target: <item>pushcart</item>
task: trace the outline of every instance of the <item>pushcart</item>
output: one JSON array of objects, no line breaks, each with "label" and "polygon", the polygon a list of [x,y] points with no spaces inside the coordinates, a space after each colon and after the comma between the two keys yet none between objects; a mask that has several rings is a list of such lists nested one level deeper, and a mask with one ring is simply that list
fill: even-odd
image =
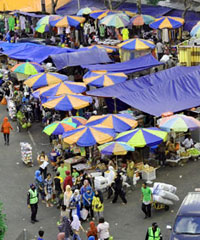
[{"label": "pushcart", "polygon": [[153,208],[156,210],[160,210],[164,209],[166,211],[170,210],[169,209],[169,205],[168,205],[154,201],[152,204]]}]

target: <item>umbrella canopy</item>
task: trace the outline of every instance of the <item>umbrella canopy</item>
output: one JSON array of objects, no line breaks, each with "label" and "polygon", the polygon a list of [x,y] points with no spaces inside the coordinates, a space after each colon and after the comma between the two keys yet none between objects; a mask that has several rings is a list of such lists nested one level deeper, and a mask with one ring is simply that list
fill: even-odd
[{"label": "umbrella canopy", "polygon": [[65,133],[63,135],[64,142],[68,143],[69,144],[77,144],[78,146],[87,147],[92,146],[98,143],[98,144],[102,144],[107,142],[112,141],[115,136],[115,133],[113,129],[99,125],[95,126],[91,126],[91,127],[84,126],[80,126],[76,129]]},{"label": "umbrella canopy", "polygon": [[109,15],[103,18],[100,22],[100,24],[103,24],[107,26],[111,26],[117,28],[121,28],[127,26],[128,26],[129,22],[129,17],[127,15],[123,14],[113,14]]},{"label": "umbrella canopy", "polygon": [[50,28],[50,25],[46,24],[41,24],[43,25],[38,25],[35,29],[36,31],[41,33],[48,32],[49,32]]},{"label": "umbrella canopy", "polygon": [[144,24],[148,24],[147,25],[153,22],[154,22],[155,18],[149,15],[138,15],[134,16],[131,18],[129,23],[132,25],[137,26],[143,26]]},{"label": "umbrella canopy", "polygon": [[90,49],[94,49],[98,48],[99,49],[104,49],[107,53],[111,53],[115,50],[113,48],[99,45],[93,45],[86,48]]},{"label": "umbrella canopy", "polygon": [[113,129],[117,132],[121,132],[126,131],[132,128],[135,128],[138,124],[131,115],[127,114],[107,114],[109,115],[91,116],[88,121],[86,125],[89,126],[100,124],[103,126],[109,127]]},{"label": "umbrella canopy", "polygon": [[145,128],[147,129],[142,128],[138,128],[136,129],[120,133],[116,138],[117,141],[120,141],[128,143],[130,146],[135,147],[143,147],[147,145],[148,146],[152,146],[160,144],[162,141],[166,141],[167,139],[167,132],[161,131],[160,129],[156,128]]},{"label": "umbrella canopy", "polygon": [[83,81],[87,84],[91,86],[102,87],[104,87],[116,84],[122,82],[126,81],[127,77],[128,76],[123,73],[116,73],[100,71],[88,71],[83,77]]},{"label": "umbrella canopy", "polygon": [[65,132],[72,130],[74,130],[75,129],[77,125],[75,123],[69,122],[54,122],[50,124],[43,129],[43,132],[47,134],[48,135],[61,135]]},{"label": "umbrella canopy", "polygon": [[104,10],[95,10],[90,13],[90,17],[94,18],[95,19],[99,19],[99,20],[107,16],[108,15],[116,13],[118,11]]},{"label": "umbrella canopy", "polygon": [[100,10],[95,7],[85,7],[87,8],[83,8],[78,11],[77,16],[80,16],[87,15],[93,12],[93,11]]},{"label": "umbrella canopy", "polygon": [[68,77],[64,75],[56,73],[52,73],[52,72],[50,73],[42,73],[34,75],[28,78],[24,83],[25,84],[29,87],[33,88],[34,90],[45,86],[54,84],[62,82],[68,80]]},{"label": "umbrella canopy", "polygon": [[53,21],[50,22],[50,25],[57,27],[70,27],[68,26],[77,27],[81,22],[82,24],[85,20],[86,19],[82,17],[72,16],[65,16],[57,20]]},{"label": "umbrella canopy", "polygon": [[37,98],[41,97],[56,96],[64,94],[68,94],[81,93],[85,91],[86,91],[86,87],[84,83],[78,82],[65,81],[63,82],[40,88],[33,92],[33,96]]},{"label": "umbrella canopy", "polygon": [[73,109],[81,109],[88,106],[88,105],[92,103],[92,98],[87,96],[82,95],[62,94],[64,95],[56,96],[52,96],[48,98],[45,102],[43,100],[43,106],[50,109],[54,109],[60,111],[70,111]]},{"label": "umbrella canopy", "polygon": [[24,62],[26,63],[22,63],[15,65],[12,69],[11,67],[11,71],[16,72],[14,73],[19,73],[29,75],[34,75],[39,73],[40,72],[44,72],[44,70],[40,64],[32,62]]},{"label": "umbrella canopy", "polygon": [[155,47],[154,43],[153,42],[149,40],[145,40],[137,38],[133,39],[126,40],[123,42],[119,44],[118,43],[118,47],[123,49],[130,50],[136,50],[140,51],[141,50],[154,49]]},{"label": "umbrella canopy", "polygon": [[200,37],[200,20],[192,29],[190,33],[190,34],[192,37],[197,36],[195,37]]},{"label": "umbrella canopy", "polygon": [[130,17],[132,17],[138,14],[136,12],[128,11],[123,11],[123,13],[124,13]]},{"label": "umbrella canopy", "polygon": [[87,121],[84,117],[78,116],[71,116],[73,117],[68,117],[63,119],[62,122],[71,122],[76,124],[77,126],[84,125],[88,122]]},{"label": "umbrella canopy", "polygon": [[98,148],[102,154],[107,155],[113,155],[111,154],[118,155],[126,155],[128,151],[133,151],[135,150],[134,147],[132,147],[126,143],[122,142],[110,142],[99,146]]},{"label": "umbrella canopy", "polygon": [[193,130],[199,128],[200,128],[200,121],[192,117],[191,117],[184,115],[173,115],[169,117],[161,118],[159,121],[159,127],[164,130],[170,132],[168,131],[182,132],[186,132],[189,130]]},{"label": "umbrella canopy", "polygon": [[43,17],[37,22],[37,26],[42,25],[46,25],[50,24],[50,21],[53,21],[61,18],[61,16],[55,15],[50,15]]},{"label": "umbrella canopy", "polygon": [[155,19],[155,21],[149,25],[151,28],[156,29],[165,29],[163,28],[173,29],[181,27],[184,23],[184,19],[182,18],[168,16],[165,16]]}]

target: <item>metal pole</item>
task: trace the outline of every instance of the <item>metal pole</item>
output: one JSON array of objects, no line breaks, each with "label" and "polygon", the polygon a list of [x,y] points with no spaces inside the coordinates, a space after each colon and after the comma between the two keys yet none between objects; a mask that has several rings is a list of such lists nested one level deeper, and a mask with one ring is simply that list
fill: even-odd
[{"label": "metal pole", "polygon": [[80,6],[80,0],[78,0],[78,9],[79,11],[81,7]]},{"label": "metal pole", "polygon": [[23,234],[23,240],[28,240],[27,237],[27,231],[28,230],[24,229]]}]

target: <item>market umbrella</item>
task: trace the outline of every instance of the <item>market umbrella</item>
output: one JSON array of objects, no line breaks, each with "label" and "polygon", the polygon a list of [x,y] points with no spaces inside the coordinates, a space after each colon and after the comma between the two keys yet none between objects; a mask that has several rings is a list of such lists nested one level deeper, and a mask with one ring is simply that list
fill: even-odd
[{"label": "market umbrella", "polygon": [[123,42],[119,44],[118,43],[118,47],[126,50],[141,50],[154,49],[155,47],[154,43],[152,41],[148,40],[141,39],[139,38],[134,38],[136,39],[132,39],[126,40]]},{"label": "market umbrella", "polygon": [[74,130],[75,129],[77,125],[75,123],[69,122],[54,122],[50,124],[43,129],[43,132],[47,134],[48,135],[61,135],[65,132],[72,130]]},{"label": "market umbrella", "polygon": [[98,45],[93,45],[86,48],[91,49],[104,49],[107,53],[111,53],[115,50],[111,47],[104,46]]},{"label": "market umbrella", "polygon": [[135,150],[134,147],[132,147],[126,143],[122,142],[119,142],[115,141],[117,142],[112,142],[106,143],[102,145],[101,144],[98,148],[102,154],[107,155],[113,155],[111,154],[118,155],[126,155],[128,151],[133,151]]},{"label": "market umbrella", "polygon": [[178,114],[176,115],[172,115],[172,116],[159,119],[158,123],[160,128],[168,132],[172,131],[177,132],[186,132],[189,130],[193,130],[199,128],[200,128],[200,121],[192,117],[184,115]]},{"label": "market umbrella", "polygon": [[155,21],[149,25],[151,28],[156,29],[165,29],[163,28],[173,29],[181,27],[184,23],[184,19],[183,18],[167,16],[165,16],[155,19]]},{"label": "market umbrella", "polygon": [[103,71],[88,71],[83,77],[83,81],[87,84],[91,86],[102,87],[104,87],[116,84],[122,82],[126,81],[127,77],[128,76],[123,73],[115,73]]},{"label": "market umbrella", "polygon": [[41,25],[46,25],[50,24],[50,21],[53,21],[61,18],[61,16],[55,15],[49,15],[44,17],[43,17],[38,21],[36,25],[38,26]]},{"label": "market umbrella", "polygon": [[78,116],[71,116],[73,117],[68,117],[63,119],[62,122],[71,122],[76,124],[77,126],[84,125],[88,122],[87,121],[84,117]]},{"label": "market umbrella", "polygon": [[33,96],[37,98],[41,97],[56,96],[64,94],[68,94],[81,93],[86,91],[86,87],[84,83],[80,82],[77,82],[65,81],[63,82],[57,83],[52,85],[40,88],[33,92]]},{"label": "market umbrella", "polygon": [[195,37],[200,37],[200,20],[192,29],[190,33],[190,36],[194,37],[197,36]]},{"label": "market umbrella", "polygon": [[42,87],[54,84],[63,82],[69,79],[68,78],[66,75],[64,75],[56,73],[51,72],[49,73],[42,73],[34,75],[28,78],[24,83],[25,84],[29,87],[33,88],[35,90]]},{"label": "market umbrella", "polygon": [[101,20],[100,19],[100,24],[103,24],[107,26],[111,26],[117,28],[122,28],[128,26],[129,22],[129,17],[127,15],[123,14],[113,14],[109,15],[105,17]]},{"label": "market umbrella", "polygon": [[40,33],[49,32],[50,30],[50,25],[46,24],[41,24],[43,25],[38,25],[35,29],[36,31]]},{"label": "market umbrella", "polygon": [[44,71],[43,67],[39,64],[34,62],[24,62],[26,63],[21,63],[16,65],[12,68],[11,69],[12,72],[28,75],[32,75],[37,74],[40,72],[44,72]]},{"label": "market umbrella", "polygon": [[130,17],[132,17],[138,14],[136,12],[128,11],[125,10],[125,11],[122,12],[124,13]]},{"label": "market umbrella", "polygon": [[46,101],[46,98],[44,102],[42,99],[43,106],[50,109],[54,109],[60,111],[70,111],[73,109],[81,109],[88,106],[88,105],[92,103],[92,98],[90,97],[79,94],[75,95],[69,94],[62,94],[64,95],[56,96],[52,96],[47,99]]},{"label": "market umbrella", "polygon": [[52,26],[59,27],[70,27],[68,26],[77,27],[81,22],[82,24],[85,20],[86,19],[82,17],[72,16],[65,16],[60,19],[53,21],[50,22],[51,27]]},{"label": "market umbrella", "polygon": [[104,10],[95,10],[90,13],[90,17],[94,19],[99,19],[99,20],[107,16],[108,15],[116,13],[118,11]]},{"label": "market umbrella", "polygon": [[86,7],[81,9],[80,9],[77,14],[77,16],[80,16],[87,15],[93,12],[93,11],[100,10],[95,7]]},{"label": "market umbrella", "polygon": [[147,145],[148,146],[154,146],[159,144],[163,141],[166,141],[167,139],[167,135],[168,133],[157,128],[136,128],[138,129],[131,130],[124,132],[120,133],[115,139],[115,140],[125,142],[129,144],[130,146],[135,147],[143,147]]},{"label": "market umbrella", "polygon": [[121,132],[129,130],[129,129],[137,127],[138,123],[139,122],[135,121],[133,117],[129,114],[108,114],[106,115],[101,115],[91,116],[87,122],[87,124],[85,125],[90,126],[100,124],[103,126],[109,127],[113,129],[117,132]]},{"label": "market umbrella", "polygon": [[115,136],[115,133],[113,129],[104,126],[98,125],[89,127],[85,126],[80,126],[76,129],[71,131],[69,131],[63,134],[63,141],[69,144],[77,144],[78,146],[87,147],[92,146],[98,143],[98,144],[102,144],[107,142],[112,141]]},{"label": "market umbrella", "polygon": [[145,24],[147,25],[153,22],[154,22],[155,18],[149,15],[145,15],[141,14],[143,15],[138,15],[134,16],[131,18],[129,23],[132,25],[137,26],[143,26]]}]

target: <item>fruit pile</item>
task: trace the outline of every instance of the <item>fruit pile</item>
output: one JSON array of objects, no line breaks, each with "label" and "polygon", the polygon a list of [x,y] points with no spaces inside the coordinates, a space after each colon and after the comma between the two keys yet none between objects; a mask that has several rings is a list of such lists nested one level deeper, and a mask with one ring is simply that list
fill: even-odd
[{"label": "fruit pile", "polygon": [[200,151],[198,149],[194,148],[191,148],[186,151],[192,156],[199,156],[200,155]]}]

